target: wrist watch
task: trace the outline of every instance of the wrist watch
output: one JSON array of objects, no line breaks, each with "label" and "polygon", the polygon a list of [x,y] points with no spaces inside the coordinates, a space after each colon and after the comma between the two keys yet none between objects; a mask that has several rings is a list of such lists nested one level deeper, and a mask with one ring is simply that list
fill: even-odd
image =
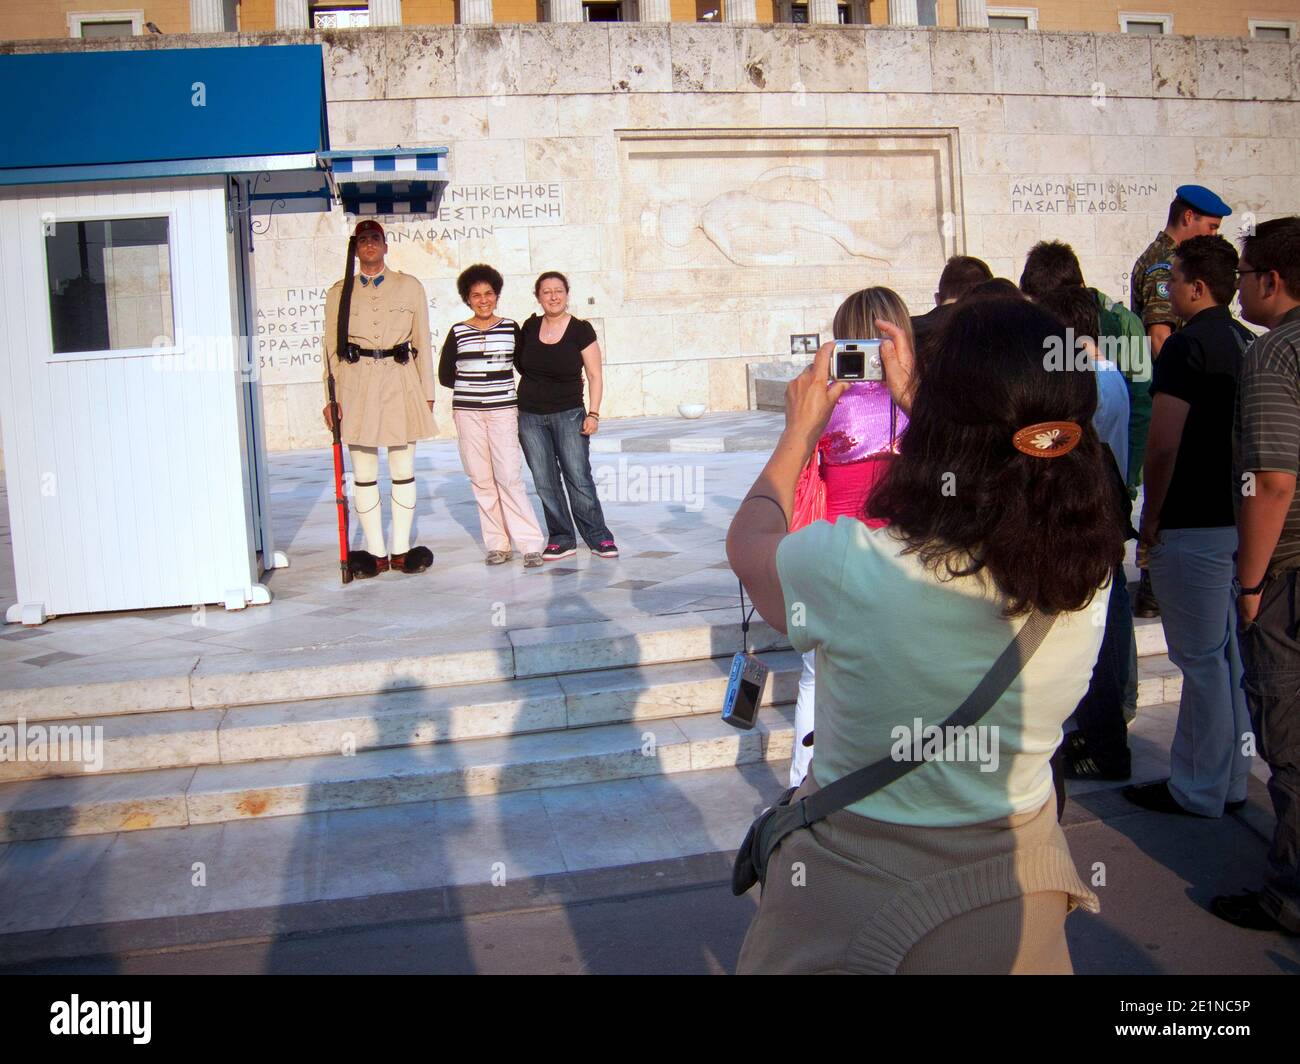
[{"label": "wrist watch", "polygon": [[1236,576],[1234,576],[1231,583],[1233,593],[1239,597],[1244,596],[1252,596],[1261,594],[1267,582],[1267,576],[1263,579],[1255,587],[1244,587]]}]

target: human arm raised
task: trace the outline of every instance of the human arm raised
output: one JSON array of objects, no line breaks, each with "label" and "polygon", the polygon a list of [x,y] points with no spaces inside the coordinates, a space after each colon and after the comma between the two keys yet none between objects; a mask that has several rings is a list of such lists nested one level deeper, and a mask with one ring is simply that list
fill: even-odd
[{"label": "human arm raised", "polygon": [[786,391],[786,426],[769,460],[740,505],[729,527],[726,543],[727,558],[763,619],[779,632],[786,632],[785,602],[776,565],[776,550],[788,530],[797,479],[823,432],[838,399],[849,386],[845,381],[828,384],[833,341],[820,347],[811,366],[788,384]]}]

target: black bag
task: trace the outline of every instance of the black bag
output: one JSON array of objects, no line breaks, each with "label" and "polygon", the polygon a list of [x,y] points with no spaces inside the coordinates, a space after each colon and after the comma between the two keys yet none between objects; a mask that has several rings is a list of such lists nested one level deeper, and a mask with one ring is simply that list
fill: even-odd
[{"label": "black bag", "polygon": [[[732,873],[732,892],[740,897],[756,884],[763,884],[771,854],[786,836],[878,791],[906,775],[923,762],[886,758],[839,779],[796,803],[791,803],[797,788],[789,788],[776,803],[758,816],[751,825],[737,854]],[[945,732],[948,727],[968,727],[977,723],[1001,696],[1037,650],[1057,619],[1035,610],[972,693],[940,726]]]}]

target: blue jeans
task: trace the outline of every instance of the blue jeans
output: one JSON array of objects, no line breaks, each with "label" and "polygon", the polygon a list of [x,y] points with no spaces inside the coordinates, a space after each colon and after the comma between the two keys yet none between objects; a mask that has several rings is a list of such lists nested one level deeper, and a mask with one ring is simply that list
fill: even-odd
[{"label": "blue jeans", "polygon": [[1105,767],[1117,770],[1128,768],[1131,760],[1126,722],[1126,705],[1131,695],[1136,705],[1133,666],[1136,659],[1135,636],[1125,573],[1121,563],[1115,568],[1109,594],[1104,635],[1087,691],[1075,710],[1074,719],[1091,755]]},{"label": "blue jeans", "polygon": [[519,440],[538,494],[542,502],[548,535],[548,543],[567,549],[576,546],[574,523],[588,547],[595,549],[604,541],[614,539],[606,526],[594,483],[589,456],[590,440],[580,432],[586,411],[580,407],[547,415],[519,411]]},{"label": "blue jeans", "polygon": [[1245,799],[1250,761],[1243,751],[1244,736],[1251,730],[1245,695],[1241,688],[1243,668],[1238,646],[1236,614],[1231,588],[1238,537],[1235,526],[1162,530],[1159,543],[1148,551],[1148,568],[1160,607],[1171,661],[1184,673],[1176,733],[1172,745],[1170,791],[1184,808],[1204,816],[1221,817],[1226,802]]}]

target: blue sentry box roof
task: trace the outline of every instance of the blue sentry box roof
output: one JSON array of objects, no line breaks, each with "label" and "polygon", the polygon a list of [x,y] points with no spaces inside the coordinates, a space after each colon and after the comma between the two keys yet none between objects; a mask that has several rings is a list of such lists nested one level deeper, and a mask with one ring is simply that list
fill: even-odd
[{"label": "blue sentry box roof", "polygon": [[318,44],[17,55],[0,57],[0,98],[10,101],[0,116],[0,169],[70,167],[313,153],[329,147],[325,117],[322,49]]}]

